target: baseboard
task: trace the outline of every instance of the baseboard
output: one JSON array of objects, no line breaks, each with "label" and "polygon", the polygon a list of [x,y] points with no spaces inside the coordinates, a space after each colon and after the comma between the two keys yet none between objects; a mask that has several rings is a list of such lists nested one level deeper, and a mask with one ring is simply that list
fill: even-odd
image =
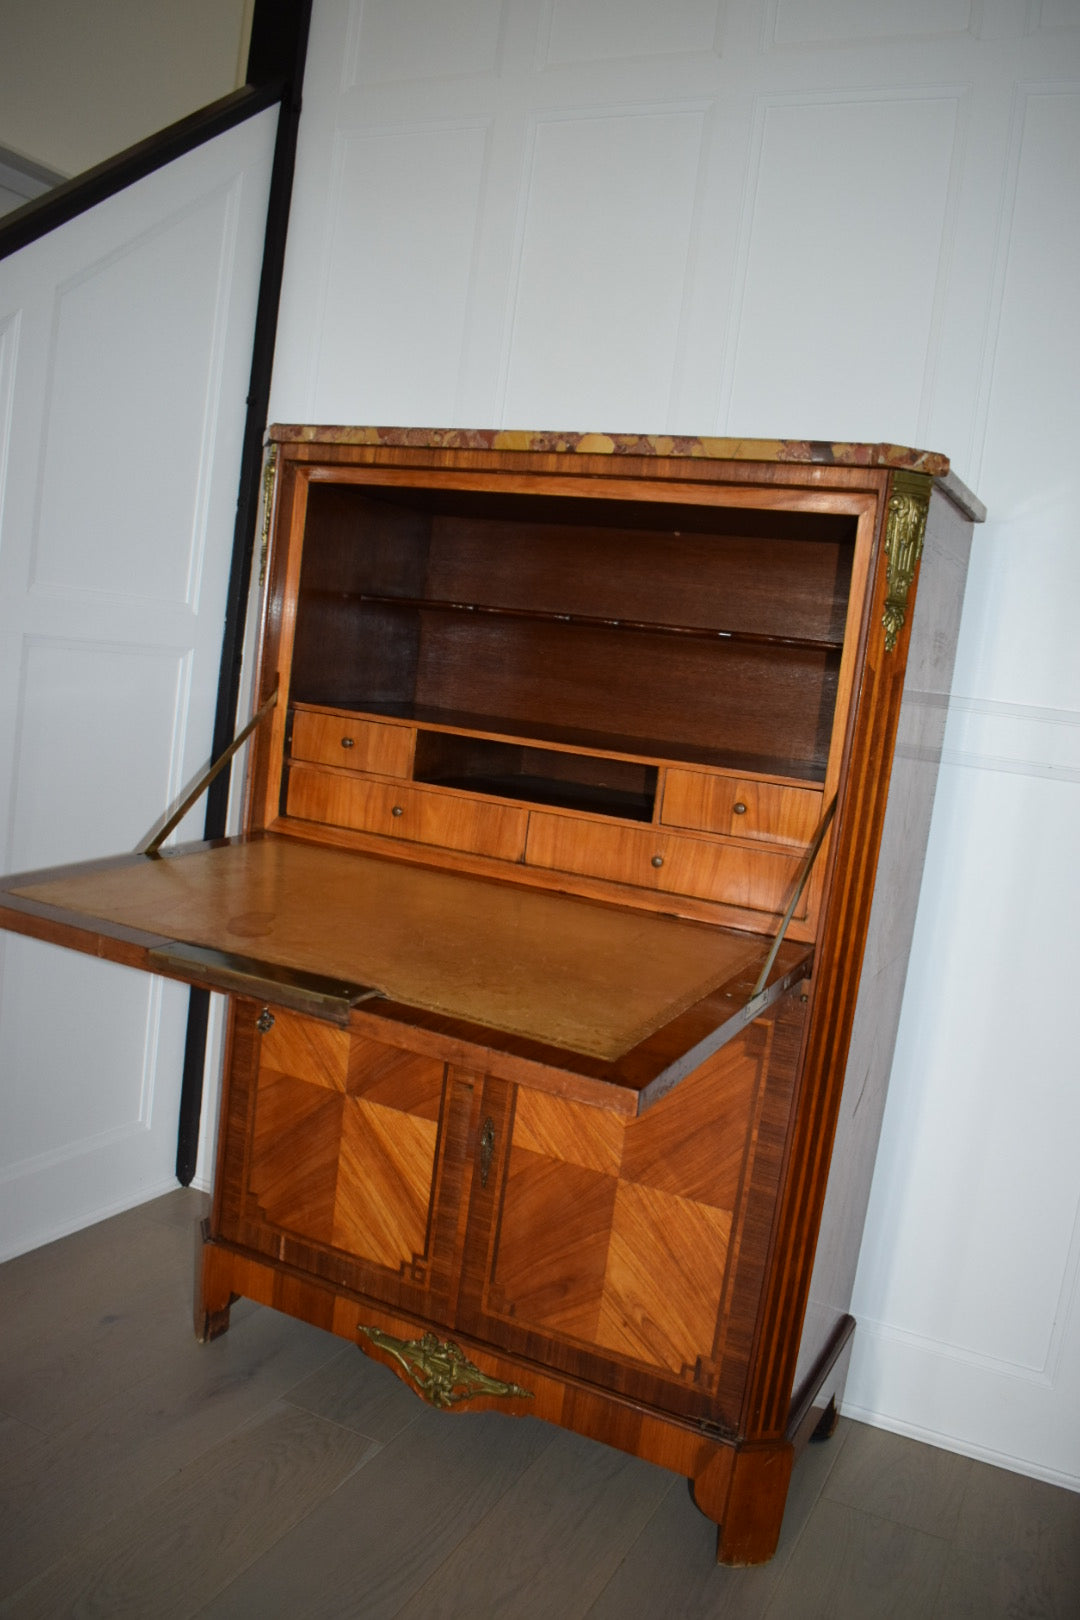
[{"label": "baseboard", "polygon": [[1080,1492],[1080,1475],[1046,1467],[1031,1459],[1015,1456],[916,1424],[901,1421],[844,1400],[841,1409],[843,1417],[960,1455],[964,1456],[1069,1490]]}]

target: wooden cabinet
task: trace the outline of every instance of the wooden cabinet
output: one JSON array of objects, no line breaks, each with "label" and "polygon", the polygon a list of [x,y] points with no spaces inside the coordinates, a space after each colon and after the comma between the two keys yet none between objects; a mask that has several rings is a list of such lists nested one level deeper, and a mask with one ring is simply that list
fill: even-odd
[{"label": "wooden cabinet", "polygon": [[[836,1408],[853,1327],[848,1305],[885,1087],[912,912],[928,818],[972,523],[982,511],[938,457],[891,447],[284,427],[271,432],[277,467],[258,689],[268,713],[253,743],[242,837],[4,880],[3,925],[226,991],[231,997],[214,1203],[202,1253],[196,1324],[201,1338],[225,1331],[231,1298],[243,1294],[342,1333],[440,1407],[532,1412],[683,1472],[718,1530],[721,1559],[761,1562],[775,1547],[794,1454]],[[852,1027],[882,1017],[872,1063],[845,1085]]]}]

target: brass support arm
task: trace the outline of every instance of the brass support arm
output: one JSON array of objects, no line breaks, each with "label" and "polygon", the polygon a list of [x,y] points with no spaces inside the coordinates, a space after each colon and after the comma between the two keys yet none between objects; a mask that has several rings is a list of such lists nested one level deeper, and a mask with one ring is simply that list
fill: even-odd
[{"label": "brass support arm", "polygon": [[751,1003],[764,990],[772,967],[795,909],[808,881],[836,808],[835,795],[824,813],[808,849],[795,887],[760,973],[749,998]]},{"label": "brass support arm", "polygon": [[276,705],[279,690],[275,687],[274,691],[218,758],[209,765],[162,827],[137,852],[152,858],[158,858],[160,847],[206,790],[245,741]]}]

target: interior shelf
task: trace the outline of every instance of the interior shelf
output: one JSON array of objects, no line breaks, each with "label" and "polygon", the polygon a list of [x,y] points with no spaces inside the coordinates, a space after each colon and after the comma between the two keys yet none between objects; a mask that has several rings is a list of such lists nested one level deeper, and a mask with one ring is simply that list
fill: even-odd
[{"label": "interior shelf", "polygon": [[838,652],[842,647],[842,640],[791,636],[730,628],[690,625],[524,608],[497,604],[369,592],[345,592],[326,589],[305,591],[305,597],[403,610],[484,616],[561,625],[571,627],[732,642],[764,647],[788,647],[824,652]]},{"label": "interior shelf", "polygon": [[[316,485],[309,492],[292,657],[290,701],[474,734],[492,741],[630,759],[654,766],[675,762],[817,785],[825,778],[840,680],[856,527],[850,514],[721,508],[710,505],[619,502],[443,490]],[[507,769],[469,767],[470,788],[494,794]],[[644,818],[649,793],[638,784],[627,787],[630,819]],[[512,766],[510,775],[561,783],[566,772]],[[459,781],[463,772],[453,763],[435,781]],[[560,785],[553,803],[564,803],[572,790]]]},{"label": "interior shelf", "polygon": [[441,775],[421,778],[424,782],[448,788],[540,805],[647,822],[652,820],[652,800],[644,801],[640,796],[580,783],[570,783],[536,776],[510,775],[503,777],[471,775]]},{"label": "interior shelf", "polygon": [[539,744],[570,753],[632,760],[646,765],[684,764],[763,777],[781,783],[823,785],[825,778],[826,760],[807,762],[753,751],[672,743],[670,739],[652,738],[594,731],[532,721],[526,726],[518,719],[397,701],[373,701],[359,694],[345,698],[336,693],[293,692],[293,701],[306,707],[328,709],[357,718],[392,719],[447,733],[465,732],[475,737],[524,745]]},{"label": "interior shelf", "polygon": [[413,773],[414,781],[509,799],[648,822],[652,818],[660,772],[654,764],[595,754],[584,754],[474,736],[421,730],[417,735]]}]

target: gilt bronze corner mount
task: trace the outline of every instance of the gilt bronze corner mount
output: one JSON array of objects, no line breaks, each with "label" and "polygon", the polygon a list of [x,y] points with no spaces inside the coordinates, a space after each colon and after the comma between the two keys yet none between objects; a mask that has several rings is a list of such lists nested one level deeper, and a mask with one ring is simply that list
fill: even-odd
[{"label": "gilt bronze corner mount", "polygon": [[898,472],[893,477],[885,527],[886,577],[886,599],[882,622],[884,627],[886,651],[893,652],[905,621],[909,591],[922,553],[932,480],[926,475]]}]

